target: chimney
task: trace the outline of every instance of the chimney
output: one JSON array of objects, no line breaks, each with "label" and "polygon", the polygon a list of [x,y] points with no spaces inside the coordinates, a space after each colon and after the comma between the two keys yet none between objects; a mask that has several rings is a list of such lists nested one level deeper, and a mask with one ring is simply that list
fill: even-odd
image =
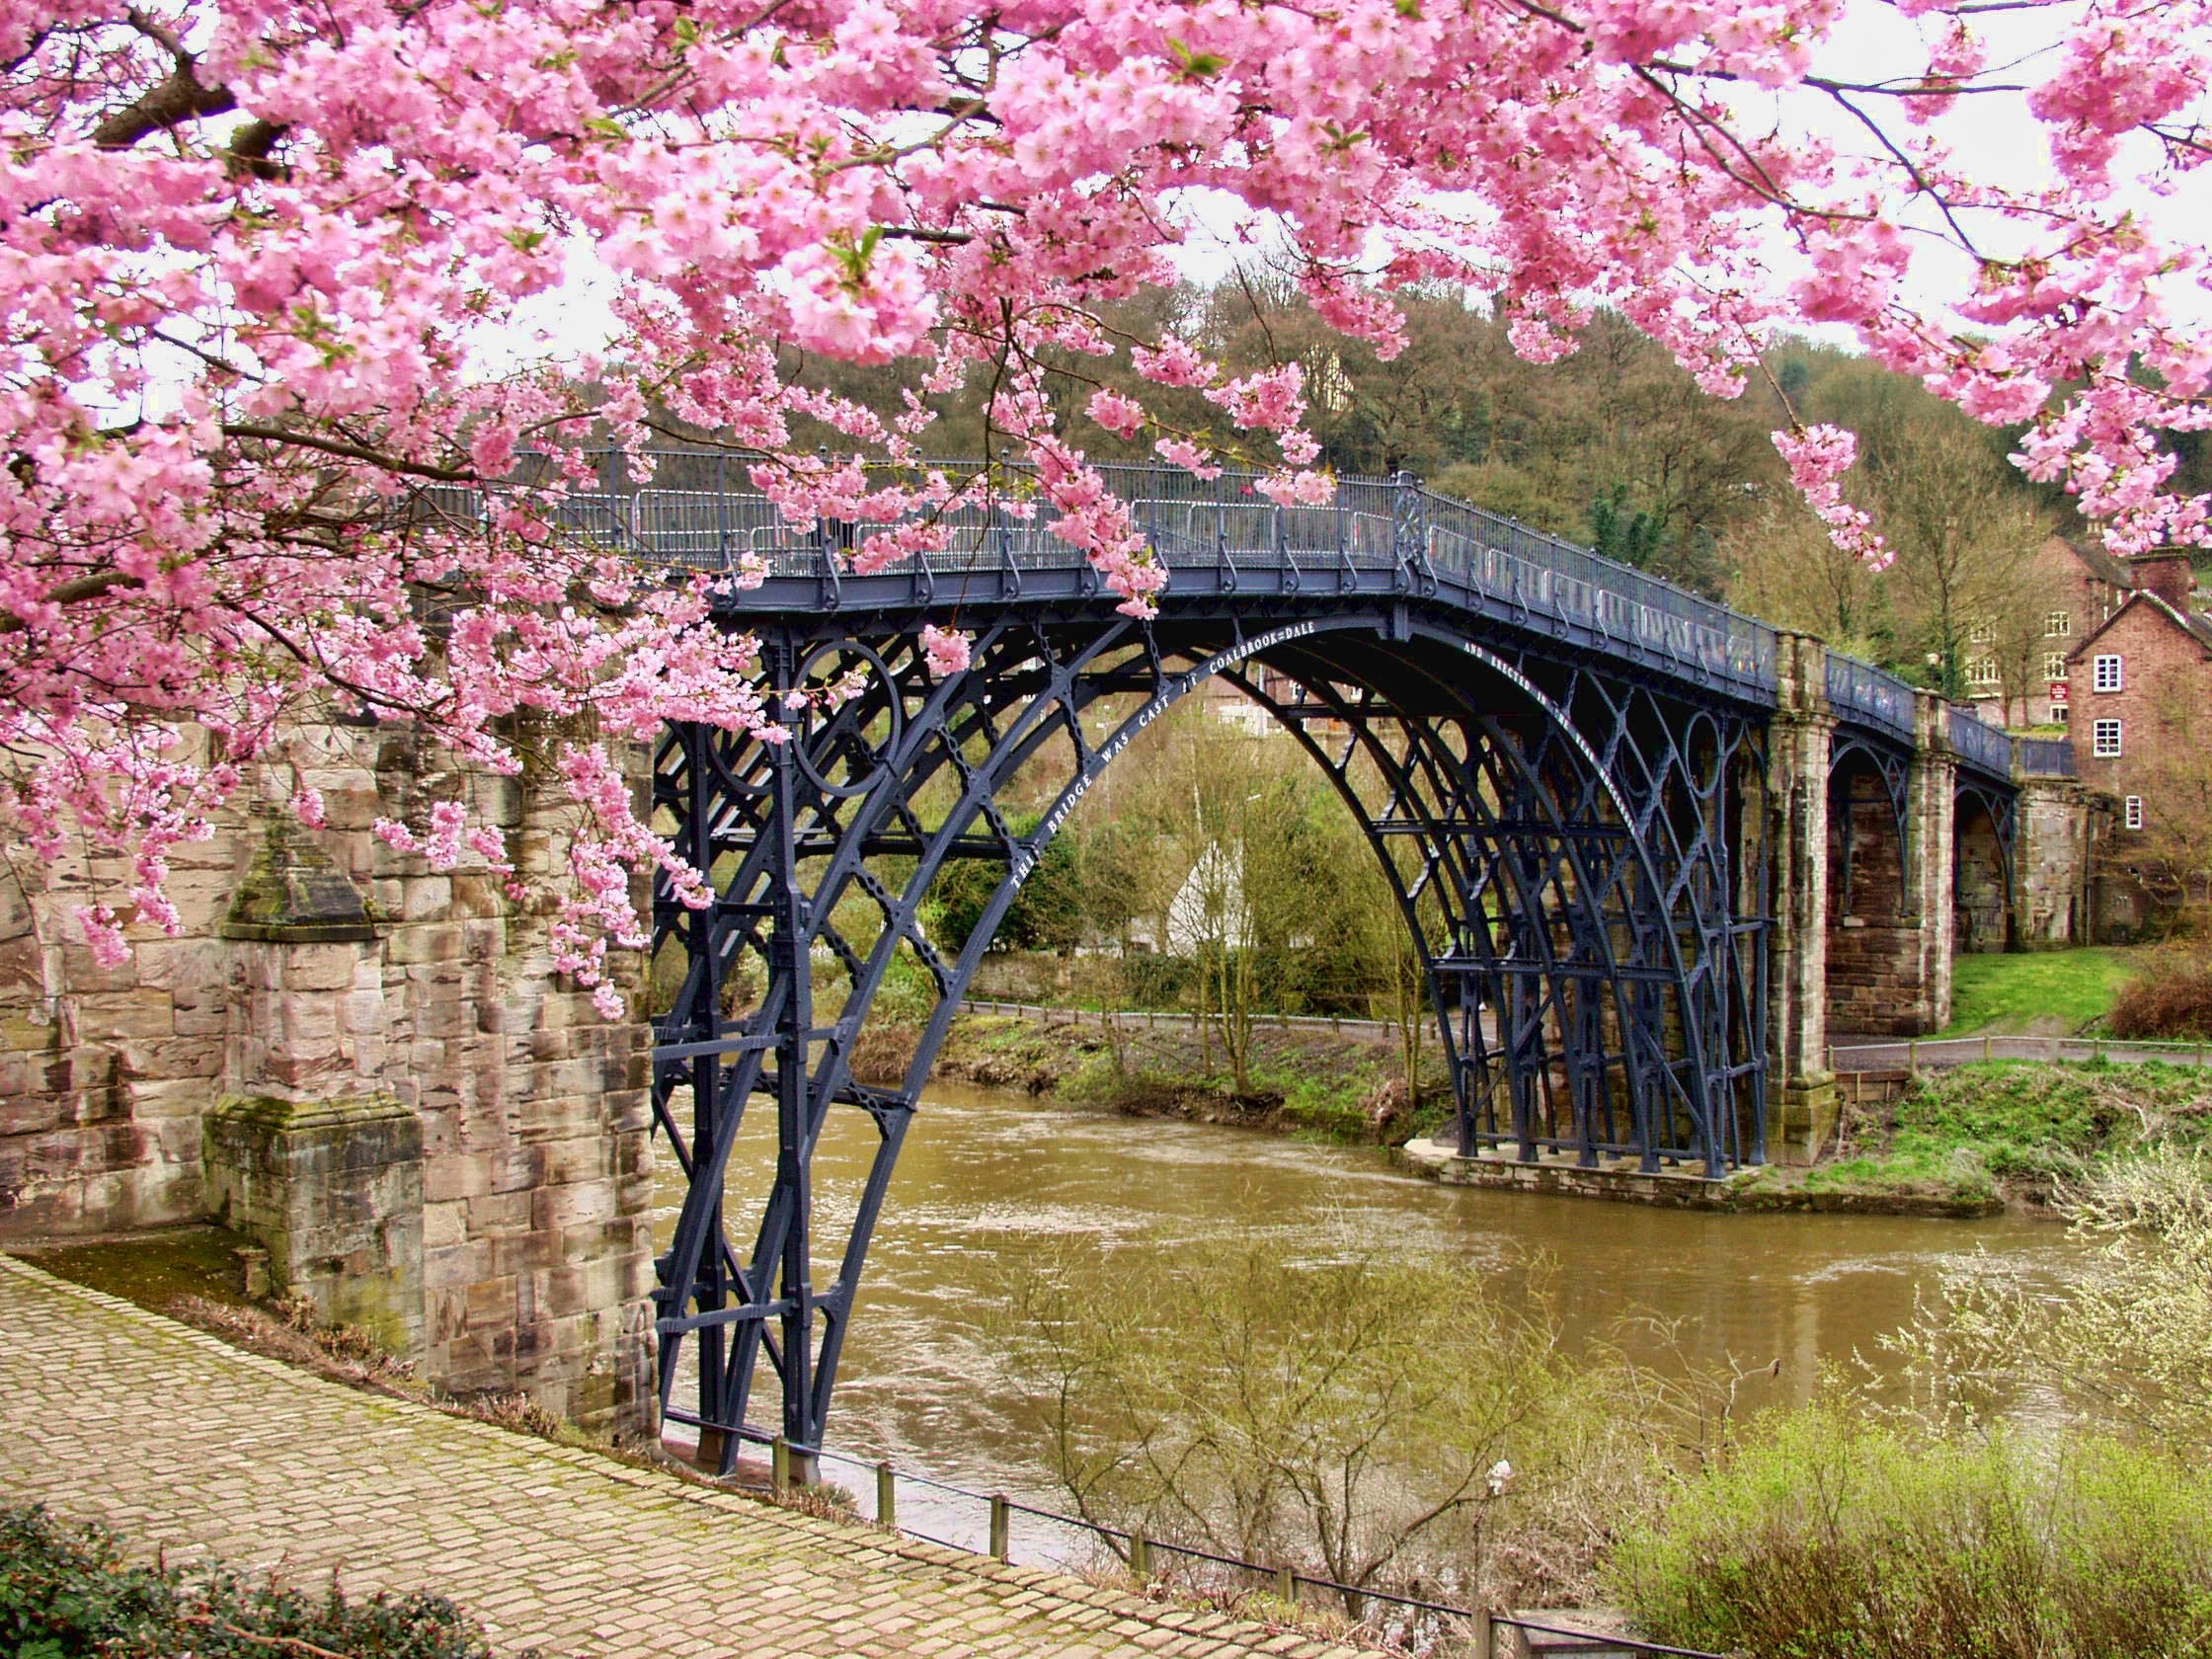
[{"label": "chimney", "polygon": [[2185,615],[2190,611],[2194,587],[2194,570],[2188,553],[2179,549],[2168,549],[2132,557],[2128,562],[2137,587],[2162,598]]}]

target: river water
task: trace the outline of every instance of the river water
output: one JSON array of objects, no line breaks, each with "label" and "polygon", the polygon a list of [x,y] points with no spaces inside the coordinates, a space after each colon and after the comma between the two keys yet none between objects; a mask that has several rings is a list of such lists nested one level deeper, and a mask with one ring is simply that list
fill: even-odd
[{"label": "river water", "polygon": [[[1934,1290],[1945,1272],[1999,1269],[2055,1277],[2074,1247],[2053,1224],[2010,1217],[1971,1222],[1857,1216],[1712,1215],[1568,1198],[1447,1187],[1397,1170],[1382,1150],[1310,1144],[1254,1131],[1070,1111],[1006,1091],[933,1083],[908,1135],[870,1255],[830,1426],[830,1446],[967,1487],[1057,1508],[1043,1419],[995,1364],[986,1316],[1012,1261],[1055,1235],[1089,1234],[1101,1242],[1100,1271],[1146,1273],[1170,1251],[1273,1239],[1291,1260],[1368,1246],[1444,1257],[1518,1297],[1542,1274],[1572,1341],[1616,1333],[1624,1319],[1675,1320],[1681,1352],[1692,1361],[1781,1368],[1756,1398],[1803,1398],[1824,1363],[1878,1358],[1875,1338],[1911,1317],[1916,1293]],[[877,1138],[864,1114],[837,1110],[815,1161],[824,1235],[838,1241]],[[979,1509],[917,1489],[901,1498],[903,1522],[972,1547],[983,1539]],[[773,1113],[755,1111],[732,1158],[731,1193],[754,1192],[773,1166]],[[658,1224],[665,1246],[683,1193],[672,1162],[662,1173]],[[752,1420],[775,1421],[773,1377],[765,1369]],[[825,1474],[868,1497],[865,1476],[832,1461]],[[1032,1529],[1032,1550],[1016,1553],[1065,1554]],[[816,1282],[835,1276],[826,1246]]]}]

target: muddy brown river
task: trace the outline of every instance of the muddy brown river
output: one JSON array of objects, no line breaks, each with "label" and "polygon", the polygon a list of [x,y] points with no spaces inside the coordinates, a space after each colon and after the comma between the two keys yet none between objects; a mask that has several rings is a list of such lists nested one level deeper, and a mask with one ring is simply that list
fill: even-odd
[{"label": "muddy brown river", "polygon": [[[1677,1322],[1683,1352],[1694,1361],[1781,1366],[1765,1397],[1802,1398],[1824,1362],[1878,1357],[1875,1339],[1911,1316],[1916,1292],[1933,1291],[1946,1272],[1988,1268],[2055,1276],[2074,1247],[2055,1224],[2008,1217],[1973,1222],[1876,1217],[1709,1215],[1545,1196],[1449,1188],[1398,1170],[1382,1150],[1309,1144],[1251,1131],[1065,1110],[1005,1091],[933,1084],[908,1136],[872,1249],[830,1426],[830,1446],[967,1487],[1057,1507],[1042,1417],[1000,1372],[985,1319],[1011,1260],[1055,1235],[1089,1234],[1103,1243],[1098,1270],[1142,1274],[1171,1251],[1266,1237],[1294,1260],[1365,1245],[1442,1256],[1523,1298],[1535,1274],[1546,1277],[1570,1341],[1608,1334],[1641,1315]],[[824,1223],[842,1224],[876,1139],[863,1114],[836,1112],[816,1160]],[[977,1507],[916,1489],[902,1498],[902,1521],[966,1545],[981,1542],[984,1521]],[[733,1158],[731,1190],[751,1192],[773,1165],[773,1113],[756,1111]],[[672,1166],[663,1172],[659,1224],[665,1244],[683,1192]],[[824,1473],[868,1498],[865,1473],[830,1461]],[[765,1369],[752,1420],[774,1422],[774,1382]],[[821,1249],[817,1283],[833,1278],[833,1258]],[[1035,1552],[1066,1554],[1031,1528]]]}]

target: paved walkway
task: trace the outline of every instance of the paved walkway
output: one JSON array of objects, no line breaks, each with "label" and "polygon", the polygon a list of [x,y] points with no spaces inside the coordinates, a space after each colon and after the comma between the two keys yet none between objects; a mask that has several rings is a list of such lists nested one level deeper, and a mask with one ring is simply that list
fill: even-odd
[{"label": "paved walkway", "polygon": [[447,1594],[484,1621],[502,1653],[535,1645],[551,1656],[926,1656],[1044,1659],[1356,1659],[1350,1650],[1212,1616],[1159,1607],[1065,1577],[799,1515],[310,1376],[0,1255],[0,1496],[40,1499],[61,1515],[110,1523],[145,1550],[208,1551],[239,1567],[279,1569],[307,1586],[337,1570],[352,1590],[425,1588]]}]

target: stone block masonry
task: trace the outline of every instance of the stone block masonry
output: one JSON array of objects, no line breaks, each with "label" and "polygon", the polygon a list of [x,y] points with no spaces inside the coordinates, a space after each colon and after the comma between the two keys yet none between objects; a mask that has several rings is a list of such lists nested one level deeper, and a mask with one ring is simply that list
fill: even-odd
[{"label": "stone block masonry", "polygon": [[0,1490],[119,1529],[134,1548],[178,1560],[213,1554],[245,1570],[276,1570],[312,1589],[338,1575],[351,1595],[423,1588],[446,1594],[486,1623],[498,1654],[535,1649],[566,1659],[688,1659],[692,1656],[1028,1659],[1360,1659],[1338,1644],[1149,1601],[1054,1573],[781,1511],[743,1497],[310,1377],[0,1256],[0,1354],[37,1354],[38,1363],[0,1367]]},{"label": "stone block masonry", "polygon": [[[273,1277],[338,1318],[367,1322],[412,1354],[426,1377],[454,1391],[524,1388],[545,1407],[598,1429],[651,1429],[649,1039],[644,1025],[604,1022],[582,993],[550,977],[545,917],[512,903],[481,863],[438,874],[372,834],[379,816],[419,823],[434,800],[461,799],[506,830],[512,857],[541,877],[565,864],[568,805],[556,789],[465,769],[401,728],[340,725],[298,731],[214,841],[179,848],[175,891],[187,927],[175,940],[141,925],[130,962],[103,971],[73,939],[70,910],[123,886],[110,860],[78,859],[0,870],[0,1238],[119,1231],[221,1215],[271,1248]],[[302,782],[323,792],[326,828],[300,830],[281,803]]]},{"label": "stone block masonry", "polygon": [[221,1101],[202,1118],[205,1204],[216,1221],[261,1242],[269,1250],[274,1289],[312,1300],[325,1319],[365,1329],[392,1353],[423,1352],[423,1164],[421,1124],[416,1112],[390,1097],[310,1102],[262,1097]]}]

